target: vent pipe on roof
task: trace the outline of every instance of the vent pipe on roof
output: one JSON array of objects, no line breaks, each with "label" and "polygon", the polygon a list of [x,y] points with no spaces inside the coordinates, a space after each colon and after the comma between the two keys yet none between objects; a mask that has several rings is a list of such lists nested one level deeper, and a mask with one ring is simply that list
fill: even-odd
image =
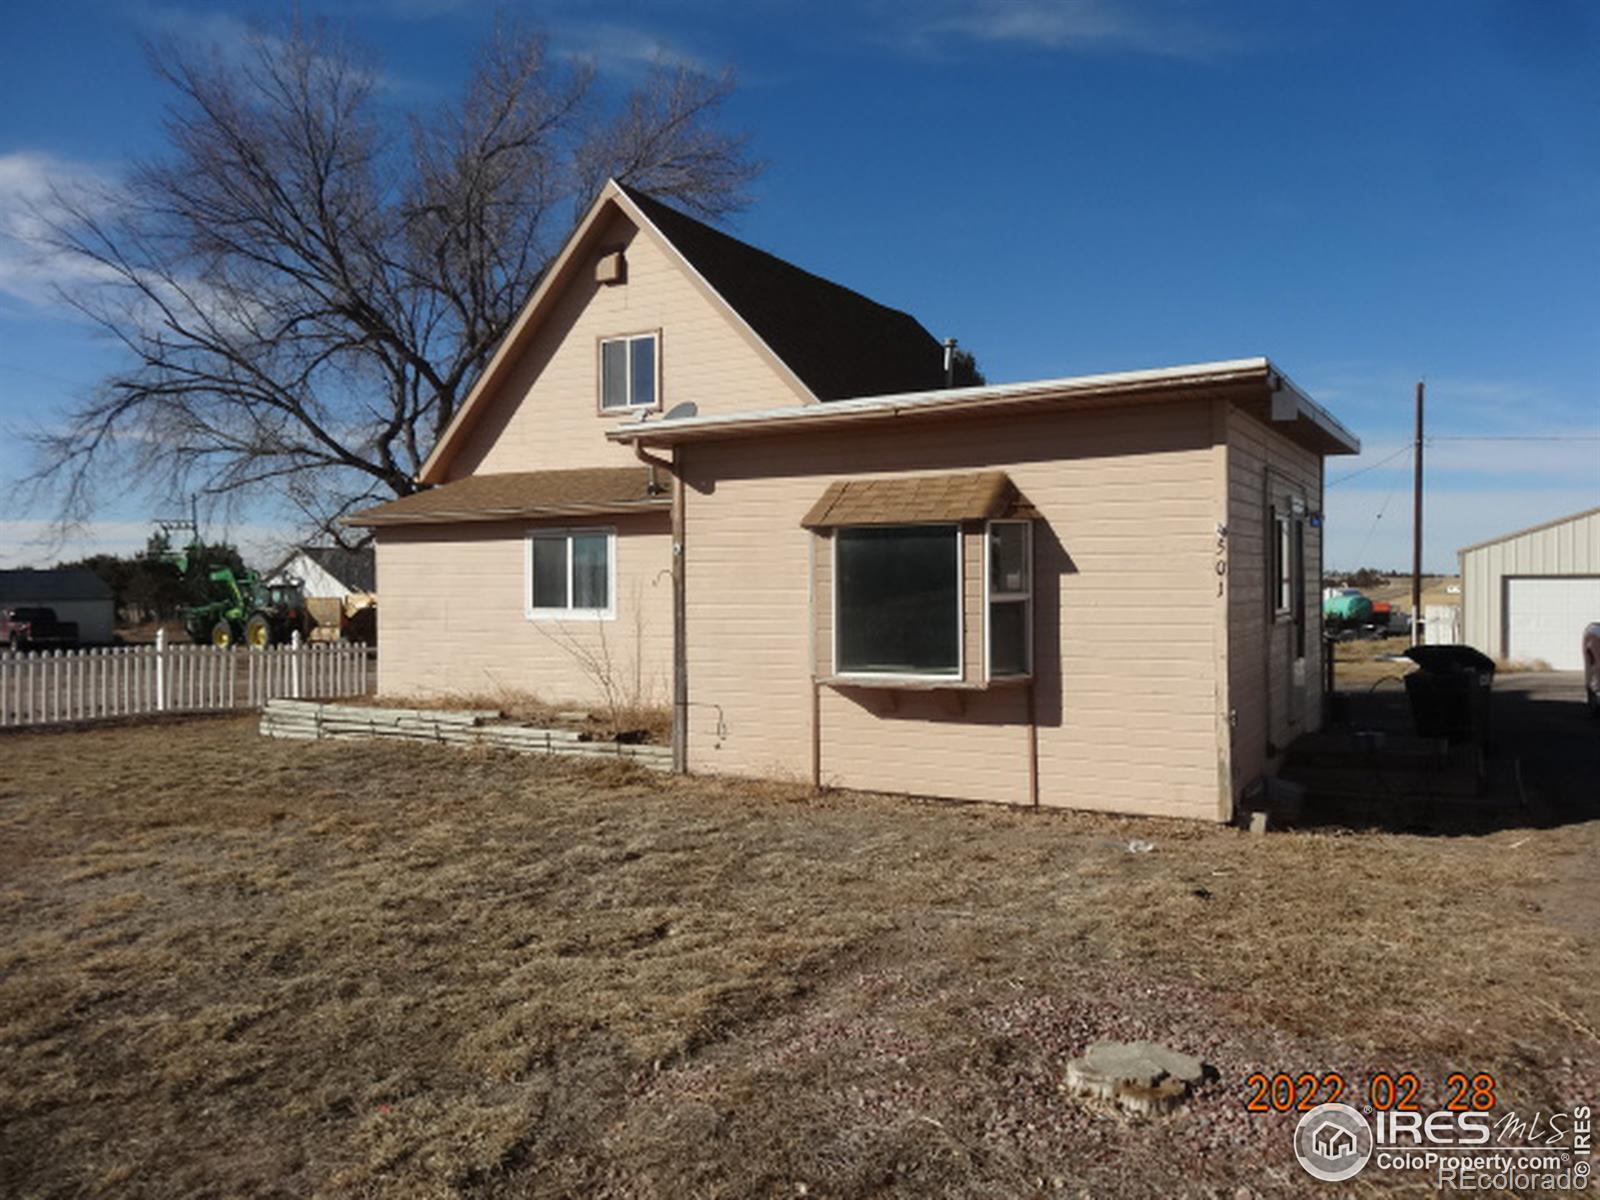
[{"label": "vent pipe on roof", "polygon": [[944,351],[943,358],[944,386],[948,388],[953,387],[955,363],[955,352],[958,340],[952,337],[944,340],[943,345]]}]

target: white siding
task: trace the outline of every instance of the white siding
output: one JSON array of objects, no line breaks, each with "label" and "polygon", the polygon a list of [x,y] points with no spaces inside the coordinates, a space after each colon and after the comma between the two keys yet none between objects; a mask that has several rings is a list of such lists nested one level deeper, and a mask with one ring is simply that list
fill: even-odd
[{"label": "white siding", "polygon": [[[1461,551],[1463,639],[1490,657],[1504,658],[1510,654],[1505,603],[1508,578],[1600,576],[1600,508]],[[1598,612],[1590,620],[1600,620]]]}]

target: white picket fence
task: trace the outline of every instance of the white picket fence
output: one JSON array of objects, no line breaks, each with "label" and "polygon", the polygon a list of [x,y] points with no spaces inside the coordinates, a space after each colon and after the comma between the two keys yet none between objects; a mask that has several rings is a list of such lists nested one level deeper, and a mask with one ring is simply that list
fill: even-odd
[{"label": "white picket fence", "polygon": [[332,699],[366,694],[375,678],[368,647],[344,644],[297,644],[259,649],[166,644],[162,636],[154,646],[60,651],[0,651],[0,727],[52,724],[171,712],[198,712],[261,708],[270,699]]}]

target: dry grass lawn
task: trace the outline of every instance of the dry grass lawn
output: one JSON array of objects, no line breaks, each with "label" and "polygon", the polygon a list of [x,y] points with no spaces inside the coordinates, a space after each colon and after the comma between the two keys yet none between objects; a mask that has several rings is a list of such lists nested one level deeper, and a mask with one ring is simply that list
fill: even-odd
[{"label": "dry grass lawn", "polygon": [[[600,767],[426,747],[269,742],[234,720],[0,737],[0,1179],[8,1196],[928,1196],[1302,1194],[1307,1182],[1289,1154],[1290,1117],[1245,1115],[1251,1071],[1418,1071],[1436,1102],[1451,1069],[1497,1072],[1505,1105],[1547,1108],[1600,1093],[1600,974],[1593,867],[1600,831],[1590,824],[1459,839],[1295,833],[1260,838],[1200,825],[1020,811],[630,774]],[[1101,1035],[1155,1037],[1205,1057],[1222,1078],[1175,1117],[1140,1122],[1075,1101],[1058,1090],[1064,1061]],[[1356,1194],[1391,1186],[1369,1171]]]}]

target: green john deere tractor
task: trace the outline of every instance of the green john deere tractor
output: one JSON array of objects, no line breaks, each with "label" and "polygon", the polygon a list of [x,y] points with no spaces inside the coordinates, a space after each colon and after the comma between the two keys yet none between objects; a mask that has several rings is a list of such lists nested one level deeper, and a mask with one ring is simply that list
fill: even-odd
[{"label": "green john deere tractor", "polygon": [[299,583],[267,585],[256,572],[248,571],[238,574],[225,565],[209,571],[211,599],[182,610],[186,629],[193,641],[223,647],[241,644],[256,648],[289,642],[297,630],[304,639],[311,625]]}]

